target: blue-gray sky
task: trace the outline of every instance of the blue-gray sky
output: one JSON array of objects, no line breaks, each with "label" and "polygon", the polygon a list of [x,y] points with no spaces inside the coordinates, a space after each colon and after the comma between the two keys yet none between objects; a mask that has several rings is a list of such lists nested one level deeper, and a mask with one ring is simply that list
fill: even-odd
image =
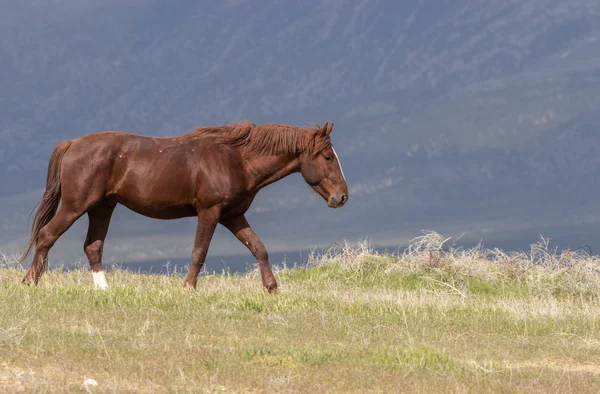
[{"label": "blue-gray sky", "polygon": [[[197,126],[247,119],[257,123],[336,123],[332,136],[350,186],[350,201],[344,209],[330,210],[297,174],[260,192],[247,218],[271,251],[305,249],[369,237],[374,245],[401,245],[425,228],[474,242],[509,248],[523,248],[543,234],[562,247],[589,245],[600,251],[600,215],[596,171],[600,159],[600,5],[595,1],[440,1],[233,1],[103,1],[99,0],[0,1],[0,189],[0,249],[19,253],[28,237],[27,216],[42,194],[50,152],[58,141],[102,130],[119,130],[157,136],[182,134]],[[159,221],[141,217],[122,207],[115,212],[105,251],[106,260],[135,261],[188,257],[195,229],[194,219]],[[81,258],[87,220],[84,216],[58,242],[50,258],[68,263]],[[210,251],[213,256],[246,252],[223,228],[218,230]]]}]

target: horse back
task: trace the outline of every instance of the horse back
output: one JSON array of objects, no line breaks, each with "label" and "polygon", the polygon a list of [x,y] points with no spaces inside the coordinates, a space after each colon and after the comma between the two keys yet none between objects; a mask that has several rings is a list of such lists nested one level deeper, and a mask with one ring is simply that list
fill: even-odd
[{"label": "horse back", "polygon": [[243,193],[245,184],[241,156],[232,148],[215,143],[213,139],[186,135],[175,137],[151,137],[121,132],[101,132],[87,135],[73,141],[64,162],[63,171],[66,180],[70,180],[74,188],[89,189],[106,197],[114,197],[117,201],[137,212],[154,218],[174,218],[193,215],[203,207],[226,202]]}]

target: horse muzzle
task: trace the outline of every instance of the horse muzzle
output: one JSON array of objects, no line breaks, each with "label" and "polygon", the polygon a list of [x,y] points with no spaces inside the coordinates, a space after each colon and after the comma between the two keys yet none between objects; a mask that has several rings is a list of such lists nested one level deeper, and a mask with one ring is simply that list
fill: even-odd
[{"label": "horse muzzle", "polygon": [[329,198],[328,203],[327,203],[330,208],[339,208],[343,206],[344,206],[348,199],[348,198],[347,194],[340,192],[338,192]]}]

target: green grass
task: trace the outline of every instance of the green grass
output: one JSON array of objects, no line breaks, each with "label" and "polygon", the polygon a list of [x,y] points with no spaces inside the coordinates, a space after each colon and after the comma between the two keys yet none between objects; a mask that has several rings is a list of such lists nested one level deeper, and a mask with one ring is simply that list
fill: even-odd
[{"label": "green grass", "polygon": [[[491,392],[600,392],[600,275],[596,259],[578,255],[533,260],[536,253],[493,258],[478,250],[441,252],[438,243],[417,246],[400,256],[378,255],[360,245],[315,258],[311,267],[276,271],[280,290],[278,297],[264,294],[257,272],[242,276],[202,275],[196,293],[184,290],[181,275],[150,276],[120,270],[107,272],[110,288],[106,291],[95,291],[88,271],[50,272],[43,277],[38,287],[28,288],[19,284],[25,270],[12,266],[0,270],[0,392],[310,392],[462,392],[472,393]],[[81,386],[86,379],[95,379],[99,386]]]}]

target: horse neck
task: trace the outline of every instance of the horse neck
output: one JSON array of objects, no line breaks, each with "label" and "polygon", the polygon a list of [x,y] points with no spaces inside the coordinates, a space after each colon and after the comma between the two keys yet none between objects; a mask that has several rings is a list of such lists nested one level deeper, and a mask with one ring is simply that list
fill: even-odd
[{"label": "horse neck", "polygon": [[257,192],[264,187],[285,177],[295,172],[299,171],[299,158],[291,155],[280,155],[278,156],[267,156],[244,159],[249,189]]}]

